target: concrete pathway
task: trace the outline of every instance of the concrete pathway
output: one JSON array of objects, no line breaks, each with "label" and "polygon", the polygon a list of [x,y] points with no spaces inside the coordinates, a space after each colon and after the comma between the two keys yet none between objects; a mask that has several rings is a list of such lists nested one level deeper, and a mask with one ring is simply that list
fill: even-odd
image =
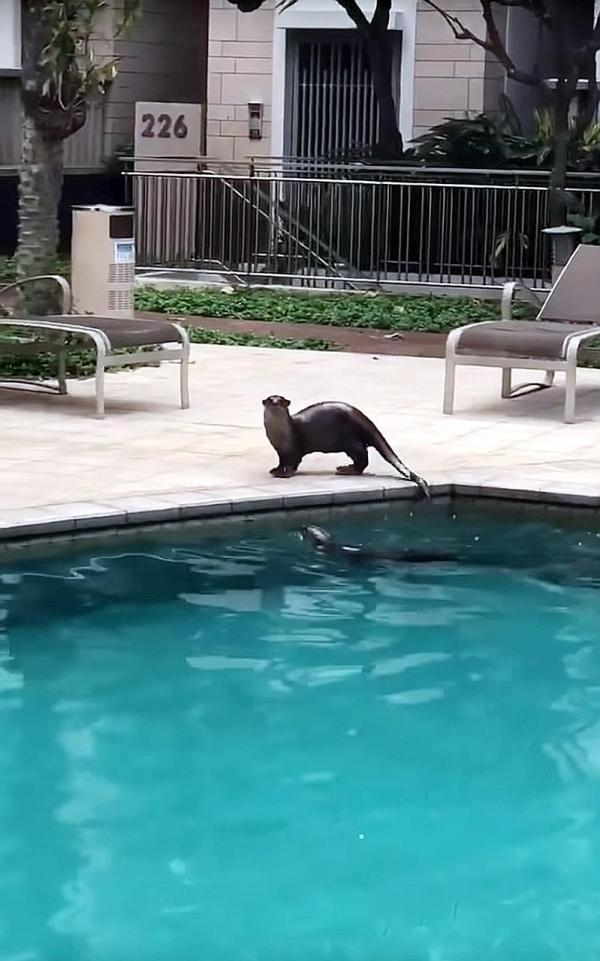
[{"label": "concrete pathway", "polygon": [[562,425],[563,386],[509,402],[499,400],[500,371],[464,367],[457,372],[457,413],[451,417],[440,414],[444,363],[438,359],[196,345],[191,370],[192,409],[178,410],[177,369],[171,365],[110,374],[107,378],[107,417],[101,422],[93,416],[93,382],[72,382],[68,398],[0,389],[3,470],[0,476],[0,532],[13,537],[17,528],[23,534],[169,517],[221,511],[224,504],[266,505],[272,496],[290,503],[400,495],[407,489],[373,451],[368,473],[361,478],[343,478],[332,475],[340,457],[317,455],[307,459],[295,479],[272,480],[267,472],[277,460],[263,433],[261,398],[270,393],[283,393],[292,400],[292,410],[321,399],[343,399],[363,409],[378,425],[404,462],[433,483],[520,490],[533,499],[538,491],[600,505],[600,371],[580,371],[579,423]]}]

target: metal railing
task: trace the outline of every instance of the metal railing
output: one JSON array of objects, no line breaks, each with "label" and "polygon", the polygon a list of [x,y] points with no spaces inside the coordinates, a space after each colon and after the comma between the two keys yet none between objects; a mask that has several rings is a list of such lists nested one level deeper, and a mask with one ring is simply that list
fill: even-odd
[{"label": "metal railing", "polygon": [[[347,177],[288,175],[277,169],[241,175],[208,169],[198,173],[131,173],[132,198],[137,208],[137,265],[151,268],[182,267],[253,283],[346,289],[371,287],[392,288],[403,285],[495,288],[510,280],[523,280],[538,290],[550,284],[550,250],[541,230],[549,224],[549,193],[543,184],[499,184],[423,179],[379,174]],[[596,209],[600,201],[600,188],[585,185],[571,188],[586,213]]]},{"label": "metal railing", "polygon": [[[522,168],[483,168],[449,167],[441,165],[417,163],[413,160],[387,162],[358,157],[350,160],[321,157],[270,156],[266,157],[250,157],[242,161],[227,161],[204,157],[197,169],[227,175],[262,177],[327,177],[335,179],[357,179],[423,182],[442,181],[446,183],[457,182],[512,186],[549,186],[551,171],[547,168],[536,167]],[[600,173],[591,171],[569,171],[567,175],[568,188],[600,186]],[[170,169],[163,163],[162,170]]]}]

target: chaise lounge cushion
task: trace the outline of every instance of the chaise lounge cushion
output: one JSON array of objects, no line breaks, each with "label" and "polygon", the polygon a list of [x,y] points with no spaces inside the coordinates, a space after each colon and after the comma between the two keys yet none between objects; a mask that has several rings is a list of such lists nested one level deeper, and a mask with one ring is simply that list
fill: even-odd
[{"label": "chaise lounge cushion", "polygon": [[600,329],[594,326],[556,321],[491,321],[477,324],[472,327],[464,329],[455,352],[461,355],[470,355],[560,360],[565,358],[567,342],[570,335],[598,331],[600,336]]}]

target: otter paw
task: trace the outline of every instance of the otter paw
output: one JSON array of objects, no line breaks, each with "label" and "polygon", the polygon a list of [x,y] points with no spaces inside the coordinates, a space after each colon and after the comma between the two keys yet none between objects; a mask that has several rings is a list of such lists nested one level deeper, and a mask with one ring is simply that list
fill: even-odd
[{"label": "otter paw", "polygon": [[292,476],[296,472],[283,468],[275,468],[270,471],[271,476],[278,478],[288,478]]},{"label": "otter paw", "polygon": [[341,465],[336,468],[336,474],[343,475],[358,475],[362,473],[353,465]]}]

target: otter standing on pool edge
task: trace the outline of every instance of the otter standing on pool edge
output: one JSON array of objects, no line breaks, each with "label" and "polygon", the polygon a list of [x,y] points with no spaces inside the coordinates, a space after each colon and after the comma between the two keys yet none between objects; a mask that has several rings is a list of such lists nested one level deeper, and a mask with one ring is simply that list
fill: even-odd
[{"label": "otter standing on pool edge", "polygon": [[265,430],[269,441],[279,456],[279,464],[269,472],[272,476],[286,478],[294,475],[302,459],[309,453],[345,453],[353,463],[338,467],[336,473],[348,475],[361,475],[368,465],[368,448],[372,447],[407,480],[414,482],[426,496],[430,496],[426,482],[403,464],[381,433],[365,414],[348,404],[339,402],[320,402],[307,407],[292,416],[289,411],[290,401],[280,395],[272,395],[263,400]]}]

